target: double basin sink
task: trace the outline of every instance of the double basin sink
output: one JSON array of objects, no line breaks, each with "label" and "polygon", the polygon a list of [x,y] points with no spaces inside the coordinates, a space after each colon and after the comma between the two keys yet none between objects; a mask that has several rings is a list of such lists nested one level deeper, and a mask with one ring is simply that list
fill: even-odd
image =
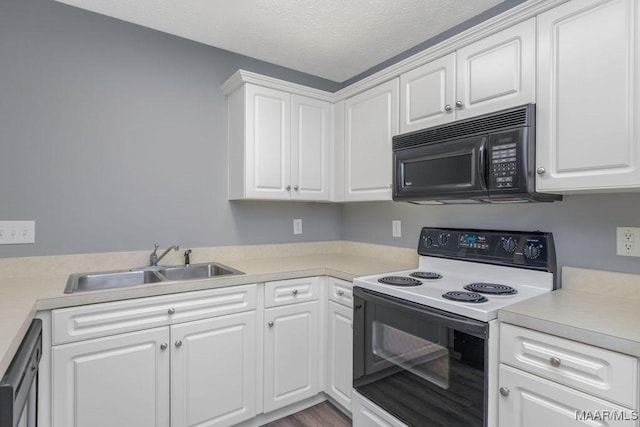
[{"label": "double basin sink", "polygon": [[71,274],[64,292],[69,293],[111,289],[147,284],[151,284],[169,281],[184,281],[232,275],[243,274],[242,272],[219,263],[208,263],[204,264],[195,264],[187,266],[169,266],[145,267],[128,271],[120,271]]}]

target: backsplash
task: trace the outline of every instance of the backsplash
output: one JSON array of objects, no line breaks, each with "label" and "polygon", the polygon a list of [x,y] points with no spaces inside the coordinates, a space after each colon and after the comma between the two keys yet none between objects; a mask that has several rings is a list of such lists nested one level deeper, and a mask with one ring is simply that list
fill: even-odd
[{"label": "backsplash", "polygon": [[[636,193],[622,193],[617,194],[569,195],[560,202],[550,203],[486,205],[417,206],[405,203],[385,202],[346,204],[343,209],[343,240],[416,248],[420,230],[422,226],[473,228],[505,230],[539,230],[553,233],[556,247],[558,266],[567,265],[586,268],[640,274],[640,258],[616,256],[616,226],[640,226],[640,196]],[[402,220],[402,238],[393,238],[391,220]]]}]

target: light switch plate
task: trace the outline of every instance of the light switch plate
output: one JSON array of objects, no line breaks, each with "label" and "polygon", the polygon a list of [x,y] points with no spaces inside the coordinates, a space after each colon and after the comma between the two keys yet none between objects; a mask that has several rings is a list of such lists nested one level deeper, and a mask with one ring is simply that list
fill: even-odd
[{"label": "light switch plate", "polygon": [[399,220],[392,220],[392,236],[395,237],[401,237],[401,221]]},{"label": "light switch plate", "polygon": [[31,244],[35,243],[35,221],[0,221],[0,244],[4,245],[7,244]]}]

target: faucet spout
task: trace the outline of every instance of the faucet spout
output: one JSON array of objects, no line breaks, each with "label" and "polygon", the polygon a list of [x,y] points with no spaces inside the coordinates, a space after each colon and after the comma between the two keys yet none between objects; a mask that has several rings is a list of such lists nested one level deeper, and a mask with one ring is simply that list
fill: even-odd
[{"label": "faucet spout", "polygon": [[150,258],[150,266],[157,266],[159,261],[169,253],[172,249],[176,251],[180,250],[179,249],[179,245],[173,245],[168,248],[159,256],[157,255],[157,251],[159,247],[160,246],[157,242],[154,246],[154,251],[151,253]]}]

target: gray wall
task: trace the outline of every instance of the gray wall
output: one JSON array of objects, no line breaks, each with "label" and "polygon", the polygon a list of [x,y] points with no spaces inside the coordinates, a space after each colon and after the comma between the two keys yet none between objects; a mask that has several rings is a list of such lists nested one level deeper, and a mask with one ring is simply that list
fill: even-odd
[{"label": "gray wall", "polygon": [[[553,232],[556,245],[558,265],[565,265],[634,273],[640,273],[640,258],[617,256],[615,242],[616,226],[640,226],[640,196],[636,193],[623,194],[566,196],[563,201],[552,203],[469,206],[465,205],[437,206],[421,206],[404,203],[385,202],[349,204],[343,208],[343,239],[406,247],[417,247],[418,235],[422,226],[496,229],[501,230],[539,230]],[[402,220],[402,238],[393,238],[391,220]]]},{"label": "gray wall", "polygon": [[[163,246],[179,242],[183,247],[341,239],[341,209],[339,205],[299,203],[252,203],[227,201],[227,123],[226,100],[219,87],[228,77],[241,68],[327,90],[338,90],[339,84],[47,0],[1,0],[0,11],[0,220],[36,220],[36,245],[0,245],[0,257],[150,249],[156,240]],[[292,235],[292,218],[303,218],[303,235]]]}]

